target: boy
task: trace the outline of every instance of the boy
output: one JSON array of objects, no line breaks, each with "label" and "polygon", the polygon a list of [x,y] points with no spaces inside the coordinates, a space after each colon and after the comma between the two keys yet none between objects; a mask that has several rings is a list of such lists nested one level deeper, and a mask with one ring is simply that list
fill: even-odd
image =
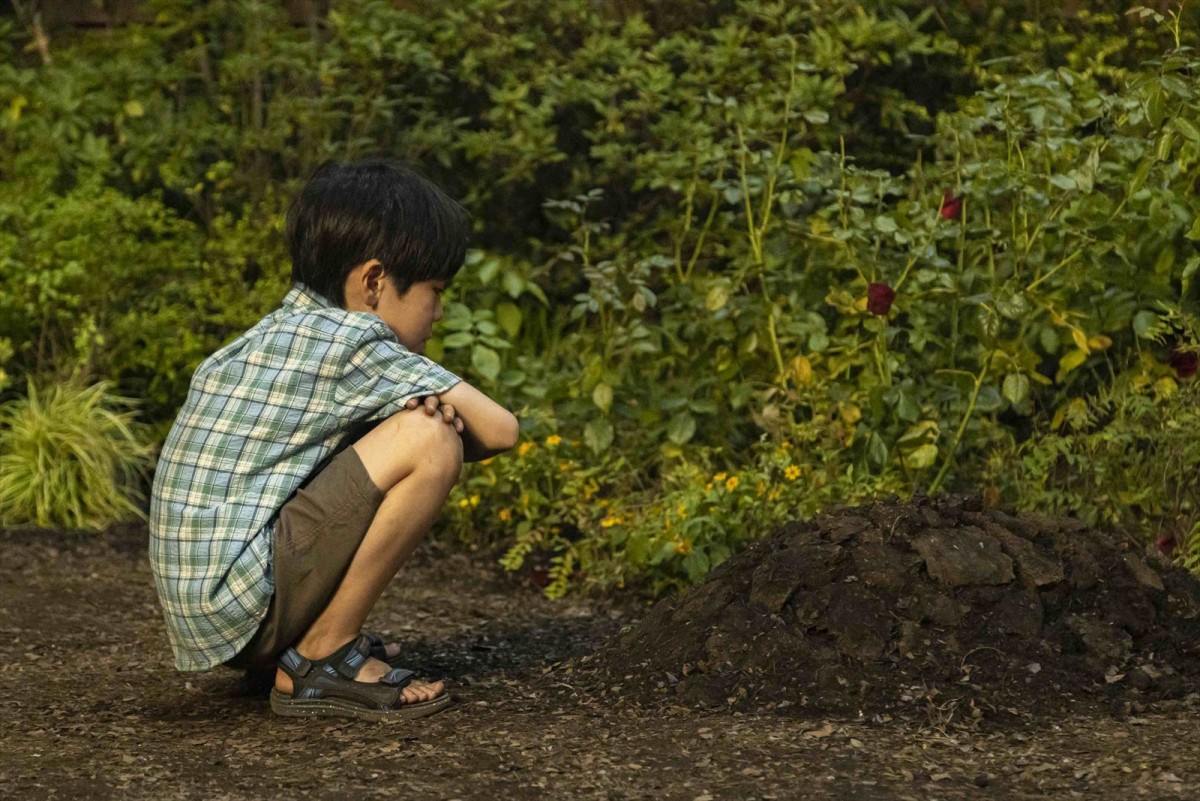
[{"label": "boy", "polygon": [[376,720],[430,715],[449,703],[443,684],[414,681],[412,671],[391,668],[399,648],[360,630],[384,588],[426,534],[466,461],[483,459],[513,447],[520,432],[515,416],[421,354],[442,311],[440,294],[462,265],[469,228],[465,211],[430,182],[396,163],[374,160],[349,164],[327,164],[314,175],[288,211],[286,238],[293,265],[293,287],[279,308],[201,364],[193,376],[189,393],[162,450],[155,476],[150,514],[151,562],[178,669],[201,670],[221,664],[251,670],[276,667],[271,709],[283,715],[341,715]]}]

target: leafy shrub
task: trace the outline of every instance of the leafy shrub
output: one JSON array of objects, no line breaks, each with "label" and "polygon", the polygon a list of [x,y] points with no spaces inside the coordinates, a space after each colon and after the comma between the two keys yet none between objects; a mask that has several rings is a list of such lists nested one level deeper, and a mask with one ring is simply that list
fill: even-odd
[{"label": "leafy shrub", "polygon": [[59,384],[39,389],[31,381],[24,396],[0,406],[0,522],[6,525],[30,524],[99,530],[118,521],[142,516],[136,501],[138,482],[142,481],[152,453],[129,408],[130,400],[112,395],[110,385],[103,382],[89,386]]},{"label": "leafy shrub", "polygon": [[[1200,116],[1195,8],[1165,1],[1128,15],[1119,0],[1087,4],[862,2],[596,3],[591,0],[484,0],[456,6],[369,0],[292,25],[281,5],[151,1],[152,22],[96,33],[55,32],[53,66],[21,53],[22,31],[0,26],[0,233],[0,339],[13,345],[0,367],[17,377],[79,365],[143,401],[162,435],[197,361],[276,305],[288,282],[278,225],[287,199],[320,160],[384,152],[414,161],[468,204],[477,219],[476,248],[449,294],[446,317],[428,352],[521,413],[533,448],[468,470],[449,524],[468,540],[503,539],[507,566],[552,558],[547,590],[560,593],[572,582],[647,582],[661,591],[695,579],[773,521],[879,493],[986,485],[1002,496],[1065,468],[1029,442],[1062,429],[1062,416],[1106,401],[1117,386],[1156,386],[1174,356],[1150,334],[1170,320],[1195,319]],[[1095,445],[1074,437],[1061,446],[1076,454]]]}]

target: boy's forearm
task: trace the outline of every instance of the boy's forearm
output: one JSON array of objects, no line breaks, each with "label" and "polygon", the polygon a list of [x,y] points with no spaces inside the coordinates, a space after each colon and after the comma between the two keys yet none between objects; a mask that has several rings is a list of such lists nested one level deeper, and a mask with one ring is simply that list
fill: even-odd
[{"label": "boy's forearm", "polygon": [[478,462],[493,457],[510,449],[497,447],[489,448],[473,433],[469,424],[464,420],[464,429],[460,434],[463,445],[463,457],[465,462]]},{"label": "boy's forearm", "polygon": [[514,415],[481,392],[465,382],[461,382],[438,397],[443,404],[451,404],[464,425],[461,433],[464,449],[464,460],[469,461],[478,461],[501,453],[515,446],[520,436],[519,423]]}]

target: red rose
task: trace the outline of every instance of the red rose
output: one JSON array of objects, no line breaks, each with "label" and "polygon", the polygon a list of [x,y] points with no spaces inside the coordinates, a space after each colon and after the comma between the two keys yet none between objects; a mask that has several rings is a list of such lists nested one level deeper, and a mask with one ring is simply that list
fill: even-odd
[{"label": "red rose", "polygon": [[1159,551],[1165,555],[1170,556],[1176,548],[1176,541],[1173,535],[1169,534],[1163,534],[1156,537],[1155,544]]},{"label": "red rose", "polygon": [[1200,367],[1200,354],[1194,351],[1183,351],[1176,347],[1173,351],[1169,364],[1175,371],[1178,378],[1183,379],[1188,378],[1194,375]]},{"label": "red rose", "polygon": [[879,316],[886,316],[890,310],[895,297],[894,289],[885,284],[871,283],[868,288],[868,299],[867,308],[870,313]]},{"label": "red rose", "polygon": [[942,204],[939,212],[941,217],[945,219],[954,220],[961,218],[963,200],[962,196],[955,196],[950,191],[944,192]]}]

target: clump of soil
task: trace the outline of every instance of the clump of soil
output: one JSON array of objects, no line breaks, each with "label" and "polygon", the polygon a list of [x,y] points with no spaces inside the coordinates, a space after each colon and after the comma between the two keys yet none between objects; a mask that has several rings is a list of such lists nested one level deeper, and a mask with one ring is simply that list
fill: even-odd
[{"label": "clump of soil", "polygon": [[974,717],[1060,710],[1099,703],[1118,713],[1141,709],[1146,702],[1181,697],[1200,679],[1200,581],[1120,533],[1086,527],[1078,521],[983,508],[977,498],[951,497],[904,502],[888,501],[790,523],[716,569],[705,582],[681,596],[660,602],[642,621],[580,667],[635,703],[662,702],[754,709],[792,709],[802,714],[852,714],[915,711],[935,717],[950,709]]}]

